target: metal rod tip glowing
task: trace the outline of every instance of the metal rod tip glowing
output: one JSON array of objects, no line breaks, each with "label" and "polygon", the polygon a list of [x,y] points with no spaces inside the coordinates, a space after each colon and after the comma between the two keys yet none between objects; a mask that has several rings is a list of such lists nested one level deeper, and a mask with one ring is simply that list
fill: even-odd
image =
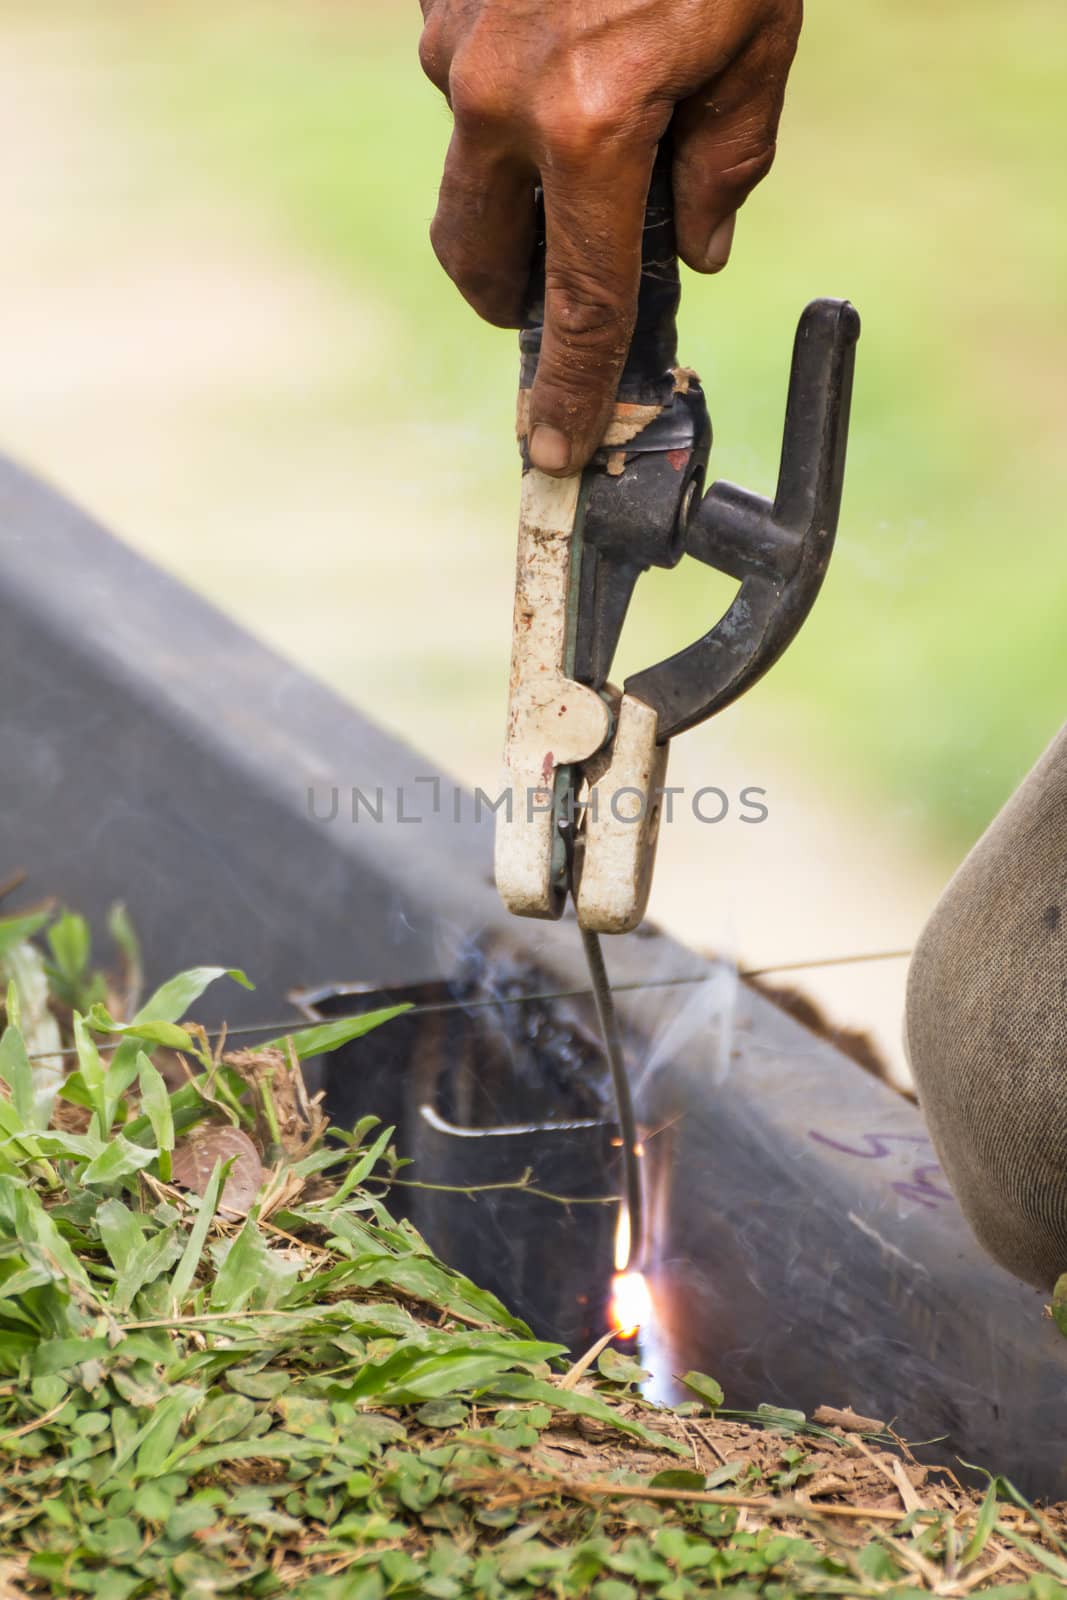
[{"label": "metal rod tip glowing", "polygon": [[632,1250],[632,1239],[629,1206],[623,1200],[620,1204],[614,1242],[614,1267],[616,1274],[624,1273],[629,1269]]},{"label": "metal rod tip glowing", "polygon": [[615,1274],[612,1287],[611,1308],[612,1323],[620,1337],[629,1339],[634,1337],[642,1326],[647,1325],[651,1317],[652,1307],[650,1290],[643,1274],[638,1271]]}]

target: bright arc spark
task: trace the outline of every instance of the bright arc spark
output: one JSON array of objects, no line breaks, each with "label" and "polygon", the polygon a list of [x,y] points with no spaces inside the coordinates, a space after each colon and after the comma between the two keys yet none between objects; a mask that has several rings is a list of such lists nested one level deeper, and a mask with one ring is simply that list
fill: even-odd
[{"label": "bright arc spark", "polygon": [[650,1290],[644,1276],[639,1270],[616,1274],[613,1280],[611,1304],[611,1315],[613,1324],[620,1336],[627,1339],[635,1336],[640,1328],[649,1322],[652,1309]]}]

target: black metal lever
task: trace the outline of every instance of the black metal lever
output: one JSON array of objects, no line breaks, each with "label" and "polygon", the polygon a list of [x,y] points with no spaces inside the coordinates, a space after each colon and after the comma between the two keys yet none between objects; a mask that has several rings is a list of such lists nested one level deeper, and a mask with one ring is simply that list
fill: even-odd
[{"label": "black metal lever", "polygon": [[741,581],[740,590],[723,618],[701,639],[666,660],[626,679],[626,692],[657,710],[660,743],[709,717],[739,697],[778,660],[804,622],[821,587],[833,547],[842,491],[856,345],[860,330],[859,314],[849,302],[823,299],[812,302],[802,314],[795,339],[778,486],[774,503],[726,482],[715,483],[689,517],[685,531],[685,553]]},{"label": "black metal lever", "polygon": [[[699,640],[661,663],[626,678],[625,692],[656,710],[660,743],[710,717],[739,697],[778,660],[805,621],[821,586],[833,547],[841,499],[859,315],[848,301],[813,301],[801,315],[794,344],[777,493],[773,503],[727,482],[718,482],[700,499],[712,437],[704,397],[696,377],[675,371],[680,284],[675,244],[670,144],[664,140],[654,164],[646,210],[638,315],[618,394],[619,406],[654,409],[655,417],[618,447],[602,446],[583,474],[581,509],[582,549],[573,677],[597,689],[605,686],[634,587],[649,566],[672,567],[686,554],[737,579],[742,587],[722,619]],[[542,231],[532,273],[526,324],[520,336],[523,389],[532,384],[540,351],[544,295],[544,239]]]}]

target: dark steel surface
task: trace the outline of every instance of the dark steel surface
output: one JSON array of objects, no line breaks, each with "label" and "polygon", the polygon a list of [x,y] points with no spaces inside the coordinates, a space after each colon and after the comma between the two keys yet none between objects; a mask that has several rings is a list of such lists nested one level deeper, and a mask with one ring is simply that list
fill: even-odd
[{"label": "dark steel surface", "polygon": [[411,1161],[388,1200],[393,1213],[411,1220],[439,1256],[500,1297],[538,1333],[581,1353],[606,1327],[621,1163],[619,1131],[610,1117],[611,1083],[599,1041],[556,1002],[484,1008],[486,996],[535,992],[539,975],[507,973],[506,958],[472,959],[454,981],[381,990],[346,987],[301,996],[301,1009],[317,1020],[408,1002],[416,1006],[459,1003],[459,1009],[402,1016],[386,1028],[324,1057],[325,1108],[335,1126],[349,1127],[369,1113],[396,1127],[396,1150]]},{"label": "dark steel surface", "polygon": [[1043,1315],[1041,1295],[995,1269],[978,1251],[959,1213],[917,1111],[898,1096],[871,1093],[871,1080],[856,1068],[827,1077],[820,1067],[825,1048],[784,1017],[769,1019],[753,993],[741,987],[732,1003],[709,1016],[702,1053],[686,1050],[645,1078],[638,1106],[644,1120],[666,1131],[648,1142],[652,1283],[659,1322],[643,1360],[660,1376],[659,1393],[671,1394],[670,1376],[694,1367],[717,1375],[732,1404],[772,1403],[811,1410],[829,1395],[890,1422],[910,1440],[944,1439],[933,1455],[1002,1471],[1027,1493],[1067,1493],[1067,1456],[1061,1444],[1062,1373],[1067,1347]]},{"label": "dark steel surface", "polygon": [[[443,946],[440,906],[460,907],[457,923],[507,921],[491,883],[491,820],[474,823],[469,802],[457,827],[446,779],[439,812],[419,778],[434,767],[290,662],[263,647],[217,609],[131,550],[62,496],[0,456],[0,849],[9,866],[27,868],[26,903],[51,892],[93,916],[104,951],[106,907],[124,898],[144,943],[149,984],[203,962],[245,966],[258,984],[254,993],[220,983],[206,991],[202,1020],[259,1021],[278,1016],[288,990],[364,973],[386,983],[434,973]],[[352,816],[352,787],[383,792],[383,822]],[[416,825],[399,823],[400,807],[423,819]],[[374,928],[373,960],[360,930]],[[328,818],[332,787],[338,790],[337,814]]]},{"label": "dark steel surface", "polygon": [[449,1123],[427,1105],[421,1107],[411,1172],[433,1174],[435,1183],[461,1190],[482,1188],[480,1193],[417,1191],[412,1219],[448,1263],[497,1295],[540,1336],[565,1344],[576,1356],[591,1346],[608,1327],[612,1252],[617,1207],[614,1197],[619,1184],[618,1139],[614,1126],[603,1123],[474,1128]]}]

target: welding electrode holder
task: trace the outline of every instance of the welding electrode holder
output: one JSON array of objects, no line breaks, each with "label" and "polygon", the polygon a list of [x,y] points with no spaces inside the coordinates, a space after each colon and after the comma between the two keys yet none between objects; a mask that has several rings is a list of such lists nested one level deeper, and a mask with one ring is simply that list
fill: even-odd
[{"label": "welding electrode holder", "polygon": [[[777,661],[806,619],[821,586],[833,547],[841,498],[859,314],[847,301],[815,300],[802,314],[794,343],[777,492],[773,502],[723,481],[702,492],[712,437],[704,396],[696,375],[678,366],[676,320],[680,298],[669,150],[661,147],[652,176],[644,231],[638,313],[614,414],[601,447],[581,476],[555,480],[531,467],[526,450],[530,391],[536,371],[543,318],[543,237],[534,270],[526,325],[522,331],[519,426],[524,465],[506,762],[514,808],[497,826],[497,885],[508,907],[519,914],[558,918],[572,888],[581,926],[599,932],[627,932],[644,914],[651,881],[669,739],[730,705]],[[607,678],[638,577],[652,566],[672,569],[685,554],[739,581],[739,590],[725,613],[698,641],[613,688]],[[578,794],[583,794],[580,828],[575,826]]]}]

